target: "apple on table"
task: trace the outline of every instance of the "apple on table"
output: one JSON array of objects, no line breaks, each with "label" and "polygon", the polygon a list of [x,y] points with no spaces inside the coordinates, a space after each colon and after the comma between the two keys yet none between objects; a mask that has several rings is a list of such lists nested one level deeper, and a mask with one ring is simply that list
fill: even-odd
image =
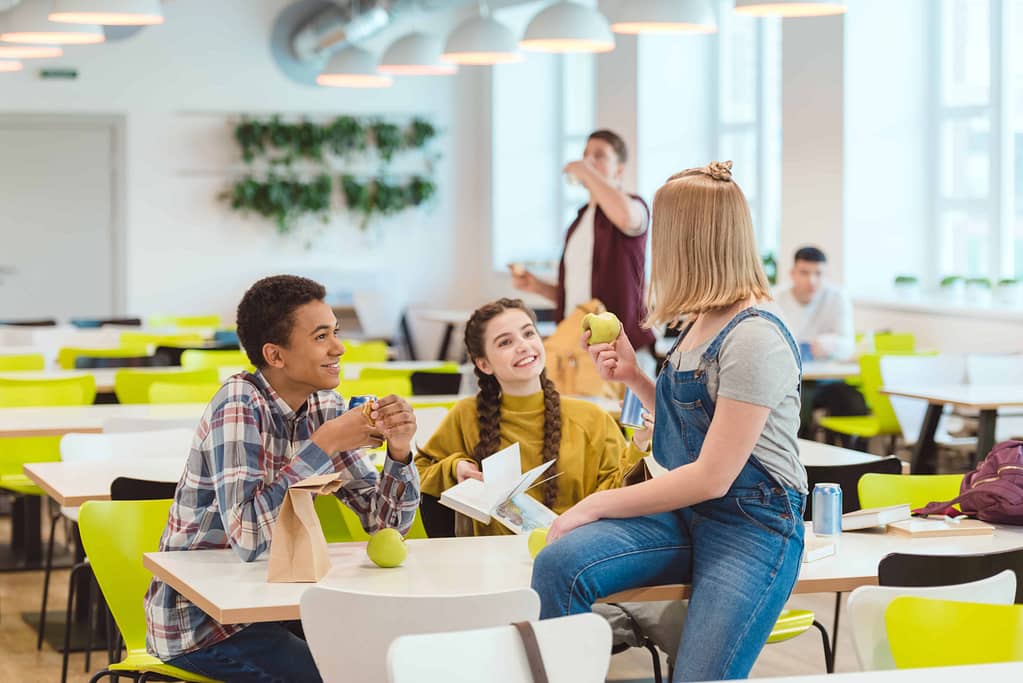
[{"label": "apple on table", "polygon": [[407,549],[405,541],[400,532],[392,528],[384,528],[373,533],[367,543],[366,550],[369,559],[379,566],[385,568],[399,567],[407,557]]}]

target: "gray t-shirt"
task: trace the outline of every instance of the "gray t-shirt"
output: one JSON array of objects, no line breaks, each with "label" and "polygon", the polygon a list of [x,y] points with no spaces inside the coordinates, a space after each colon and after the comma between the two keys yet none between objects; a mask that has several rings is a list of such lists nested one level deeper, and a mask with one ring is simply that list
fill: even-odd
[{"label": "gray t-shirt", "polygon": [[[706,368],[708,393],[715,404],[719,396],[772,409],[764,427],[752,453],[770,473],[782,483],[806,494],[808,489],[805,469],[799,457],[797,435],[800,419],[799,370],[791,348],[776,324],[761,317],[750,317],[738,324],[725,338],[719,350],[718,364],[711,364]],[[689,371],[697,369],[701,359],[712,339],[689,351],[676,350],[668,359],[677,370]],[[781,317],[774,305],[760,305],[760,309]]]}]

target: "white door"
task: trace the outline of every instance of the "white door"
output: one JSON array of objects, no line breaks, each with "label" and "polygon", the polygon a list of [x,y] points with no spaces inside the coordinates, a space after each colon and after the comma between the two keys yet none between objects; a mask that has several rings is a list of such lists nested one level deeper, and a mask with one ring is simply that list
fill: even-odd
[{"label": "white door", "polygon": [[120,231],[117,225],[122,197],[120,174],[122,120],[116,117],[0,115],[0,319],[87,316],[104,316],[120,313]]}]

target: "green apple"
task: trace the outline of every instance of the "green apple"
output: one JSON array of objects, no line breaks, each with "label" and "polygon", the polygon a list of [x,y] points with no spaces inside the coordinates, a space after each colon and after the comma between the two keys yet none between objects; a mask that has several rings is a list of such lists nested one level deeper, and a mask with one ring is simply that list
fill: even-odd
[{"label": "green apple", "polygon": [[378,566],[386,568],[393,568],[401,565],[407,557],[407,549],[403,537],[396,529],[386,528],[373,533],[368,541],[366,549],[368,557]]},{"label": "green apple", "polygon": [[532,530],[527,540],[528,549],[531,557],[535,558],[542,549],[546,546],[548,530],[547,528],[538,528]]},{"label": "green apple", "polygon": [[621,323],[615,314],[611,312],[606,312],[597,314],[591,313],[585,315],[582,321],[582,331],[591,330],[591,336],[588,344],[611,343],[617,339],[621,329]]}]

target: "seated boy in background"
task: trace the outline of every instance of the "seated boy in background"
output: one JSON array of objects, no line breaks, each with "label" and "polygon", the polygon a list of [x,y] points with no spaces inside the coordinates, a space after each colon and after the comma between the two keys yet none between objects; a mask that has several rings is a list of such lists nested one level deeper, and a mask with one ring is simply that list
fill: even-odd
[{"label": "seated boy in background", "polygon": [[792,334],[799,343],[805,360],[847,360],[853,356],[855,349],[855,339],[852,306],[846,294],[837,286],[827,281],[827,262],[825,254],[817,247],[805,246],[795,253],[794,264],[790,273],[791,286],[777,293],[775,299]]},{"label": "seated boy in background", "polygon": [[[161,552],[232,547],[243,562],[254,561],[269,548],[275,520],[289,486],[312,475],[342,471],[344,484],[335,495],[358,514],[367,532],[390,526],[405,534],[412,524],[419,501],[419,478],[411,459],[410,442],[417,423],[407,402],[391,395],[373,404],[373,427],[360,410],[346,412],[344,400],[337,392],[343,346],[337,336],[338,324],[322,285],[301,277],[282,275],[260,279],[245,293],[237,309],[237,332],[256,373],[239,373],[228,379],[209,403],[200,421],[160,544]],[[154,578],[145,599],[148,651],[163,661],[186,670],[224,681],[257,679],[319,682],[320,678],[307,645],[287,623],[221,625],[165,583]],[[379,476],[360,448],[378,446],[386,439],[389,453]]]}]

